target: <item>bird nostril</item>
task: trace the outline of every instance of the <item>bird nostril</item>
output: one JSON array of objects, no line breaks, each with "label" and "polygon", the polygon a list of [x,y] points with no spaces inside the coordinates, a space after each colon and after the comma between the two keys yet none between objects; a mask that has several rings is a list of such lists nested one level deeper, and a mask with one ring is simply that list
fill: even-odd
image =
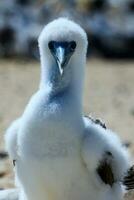
[{"label": "bird nostril", "polygon": [[72,51],[74,51],[76,47],[76,43],[77,42],[73,41],[70,43],[70,47]]}]

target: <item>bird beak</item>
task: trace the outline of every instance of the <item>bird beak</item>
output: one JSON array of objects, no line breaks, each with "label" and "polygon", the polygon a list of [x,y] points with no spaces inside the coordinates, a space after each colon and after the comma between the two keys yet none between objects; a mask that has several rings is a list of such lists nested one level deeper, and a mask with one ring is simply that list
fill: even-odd
[{"label": "bird beak", "polygon": [[49,48],[57,64],[60,75],[62,76],[64,72],[64,70],[68,63],[73,53],[73,51],[71,51],[70,47],[70,43],[68,42],[61,42],[51,41],[49,44]]},{"label": "bird beak", "polygon": [[66,57],[67,58],[65,53],[65,49],[62,47],[58,47],[56,50],[56,58],[55,58],[58,65],[59,70],[61,77],[63,74],[64,68],[67,63]]}]

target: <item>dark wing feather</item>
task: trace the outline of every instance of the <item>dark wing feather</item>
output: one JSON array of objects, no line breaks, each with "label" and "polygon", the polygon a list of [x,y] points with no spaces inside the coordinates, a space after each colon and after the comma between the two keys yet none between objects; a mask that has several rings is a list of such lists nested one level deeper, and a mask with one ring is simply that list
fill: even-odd
[{"label": "dark wing feather", "polygon": [[84,116],[93,122],[95,124],[100,125],[102,128],[106,129],[106,126],[104,122],[100,119],[96,118],[96,119],[90,116]]},{"label": "dark wing feather", "polygon": [[124,178],[123,183],[125,185],[127,190],[129,190],[134,189],[134,166],[132,166],[128,171]]},{"label": "dark wing feather", "polygon": [[111,167],[107,162],[103,162],[103,164],[102,162],[98,168],[97,167],[97,172],[101,179],[105,184],[109,184],[112,188],[112,184],[113,185],[115,181],[114,182],[114,177]]},{"label": "dark wing feather", "polygon": [[[100,163],[97,169],[97,172],[102,181],[106,184],[108,184],[112,187],[115,181],[114,176],[111,165],[107,158],[104,158]],[[106,155],[111,158],[112,158],[112,154],[110,152],[106,152]]]}]

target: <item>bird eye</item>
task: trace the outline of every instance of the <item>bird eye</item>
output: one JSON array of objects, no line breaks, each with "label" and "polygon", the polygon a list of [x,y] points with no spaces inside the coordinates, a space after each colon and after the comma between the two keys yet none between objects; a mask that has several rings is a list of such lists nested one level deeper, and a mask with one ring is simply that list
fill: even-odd
[{"label": "bird eye", "polygon": [[73,40],[70,44],[71,50],[74,51],[76,47],[76,42],[74,41]]},{"label": "bird eye", "polygon": [[53,50],[54,46],[53,40],[52,42],[51,40],[48,44],[49,49],[52,50]]}]

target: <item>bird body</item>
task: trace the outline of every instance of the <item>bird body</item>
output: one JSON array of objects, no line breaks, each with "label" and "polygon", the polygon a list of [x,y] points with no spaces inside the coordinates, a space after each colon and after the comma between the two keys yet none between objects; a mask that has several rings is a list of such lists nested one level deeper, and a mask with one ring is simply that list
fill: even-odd
[{"label": "bird body", "polygon": [[[79,196],[86,194],[85,191],[86,188],[79,183],[79,178],[83,179],[83,183],[86,176],[87,176],[83,169],[81,172],[82,163],[79,158],[80,150],[81,152],[80,145],[81,139],[84,128],[83,119],[71,110],[76,107],[75,106],[73,101],[69,103],[70,99],[66,98],[64,100],[60,97],[54,100],[54,102],[46,103],[42,100],[46,97],[42,93],[42,90],[35,95],[26,109],[22,118],[21,126],[19,132],[19,136],[18,140],[19,150],[18,155],[20,155],[17,161],[17,165],[16,165],[18,177],[25,182],[24,187],[27,190],[32,183],[31,193],[32,195],[30,199],[64,199],[76,199],[75,195],[78,195],[78,187],[83,187],[83,192],[81,191]],[[71,192],[72,184],[76,187],[77,192],[75,191],[71,197]],[[68,114],[72,112],[72,116]],[[36,183],[35,180],[35,173],[36,175]],[[27,171],[24,173],[25,169]],[[27,177],[31,177],[30,179]],[[28,193],[30,192],[28,189]]]},{"label": "bird body", "polygon": [[82,100],[84,73],[87,45],[87,38],[83,29],[73,22],[64,18],[60,18],[47,25],[39,37],[39,43],[41,59],[41,78],[40,87],[36,94],[32,97],[20,119],[13,124],[7,131],[6,138],[7,149],[12,159],[15,160],[15,170],[17,183],[21,191],[20,196],[20,200],[80,200],[98,200],[121,200],[123,197],[123,179],[130,166],[129,156],[117,136],[109,130],[95,123],[90,119],[83,116],[82,105]]},{"label": "bird body", "polygon": [[[85,132],[86,119],[80,118],[72,114],[69,119],[68,111],[70,114],[71,110],[67,110],[63,111],[64,105],[55,105],[55,102],[54,105],[50,105],[51,109],[53,107],[52,114],[51,112],[46,116],[42,113],[38,112],[33,114],[33,109],[30,114],[31,107],[27,107],[26,114],[28,111],[29,115],[27,114],[22,117],[22,123],[19,132],[19,137],[18,142],[19,148],[16,169],[17,177],[19,177],[20,187],[25,191],[28,196],[28,200],[35,200],[39,199],[42,200],[46,199],[59,200],[64,198],[66,200],[83,199],[85,200],[92,199],[96,200],[98,197],[103,200],[107,199],[108,195],[111,200],[119,196],[118,200],[122,198],[122,189],[119,182],[113,186],[105,185],[96,177],[95,168],[98,164],[98,160],[102,158],[105,147],[105,145],[110,142],[106,139],[106,130],[99,126],[91,123],[93,122],[88,121],[89,130]],[[88,154],[89,168],[86,162],[86,157],[85,150],[87,144],[91,154]],[[100,131],[103,131],[105,142],[104,144],[100,142],[101,136]],[[123,174],[128,166],[123,165],[124,171],[119,173]],[[122,160],[123,164],[127,163],[127,160]],[[96,158],[97,153],[99,153],[100,158]],[[119,162],[121,162],[120,153],[119,155]],[[121,163],[119,163],[119,170],[121,167]],[[89,141],[85,138],[89,136]],[[111,151],[110,146],[107,150]],[[87,132],[91,130],[91,134]],[[93,146],[97,144],[97,148]],[[108,134],[108,139],[111,137]],[[54,111],[55,117],[53,114]]]}]

